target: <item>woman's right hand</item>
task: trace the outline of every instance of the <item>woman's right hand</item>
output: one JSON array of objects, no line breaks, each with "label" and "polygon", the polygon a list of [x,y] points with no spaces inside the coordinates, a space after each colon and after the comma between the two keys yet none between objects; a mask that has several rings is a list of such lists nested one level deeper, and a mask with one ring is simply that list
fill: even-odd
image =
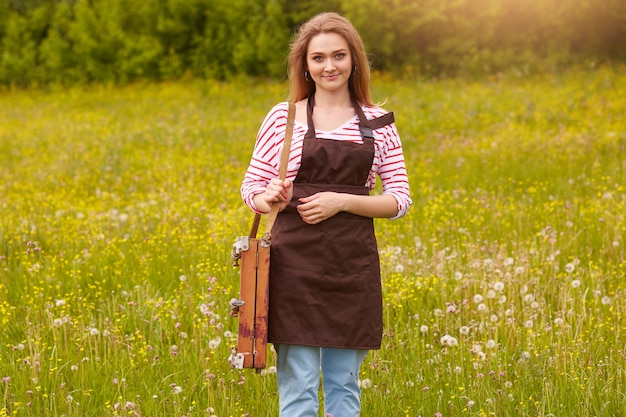
[{"label": "woman's right hand", "polygon": [[265,213],[269,212],[273,204],[278,203],[280,212],[287,206],[293,195],[293,185],[292,181],[288,179],[282,180],[274,177],[268,184],[264,192],[256,195],[254,199],[257,209]]}]

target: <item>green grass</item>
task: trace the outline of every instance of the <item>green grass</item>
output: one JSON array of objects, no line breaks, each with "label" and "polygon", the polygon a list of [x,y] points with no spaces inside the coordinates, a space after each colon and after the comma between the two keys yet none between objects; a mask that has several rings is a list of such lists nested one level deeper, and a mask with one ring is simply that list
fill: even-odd
[{"label": "green grass", "polygon": [[[246,234],[253,216],[240,200],[239,185],[251,154],[255,133],[270,106],[286,97],[286,84],[242,80],[228,83],[197,81],[129,86],[5,92],[0,98],[0,255],[0,416],[277,416],[276,378],[270,370],[261,374],[230,369],[226,360],[236,340],[237,321],[228,316],[228,300],[238,293],[238,270],[231,266],[230,249],[236,235]],[[624,67],[602,67],[522,78],[509,74],[479,81],[394,79],[376,74],[374,95],[395,113],[409,169],[414,205],[405,219],[376,221],[383,272],[385,331],[382,350],[370,353],[362,370],[363,416],[626,416],[625,222],[626,184],[626,104]]]}]

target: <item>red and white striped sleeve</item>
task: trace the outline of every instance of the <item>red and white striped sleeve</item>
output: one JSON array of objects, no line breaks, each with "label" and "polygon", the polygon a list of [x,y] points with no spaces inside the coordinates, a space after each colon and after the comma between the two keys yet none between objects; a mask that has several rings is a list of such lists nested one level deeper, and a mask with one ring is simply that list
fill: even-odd
[{"label": "red and white striped sleeve", "polygon": [[[288,102],[283,102],[276,105],[268,112],[258,132],[250,163],[242,181],[241,194],[243,200],[253,211],[260,213],[254,203],[254,195],[264,192],[267,185],[271,179],[279,176],[280,161],[285,135],[288,110]],[[290,159],[286,178],[295,179],[298,167],[294,165],[295,159],[299,162],[302,150],[301,143],[297,145],[295,136],[291,149]]]},{"label": "red and white striped sleeve", "polygon": [[[376,153],[368,182],[368,186],[372,189],[374,188],[377,174],[382,183],[382,192],[393,196],[397,200],[398,213],[391,219],[396,219],[404,216],[408,211],[412,203],[407,171],[400,137],[395,122],[374,132],[376,148]],[[365,108],[367,117],[370,118],[378,117],[385,113],[381,108]],[[371,110],[372,114],[368,114],[367,110]]]}]

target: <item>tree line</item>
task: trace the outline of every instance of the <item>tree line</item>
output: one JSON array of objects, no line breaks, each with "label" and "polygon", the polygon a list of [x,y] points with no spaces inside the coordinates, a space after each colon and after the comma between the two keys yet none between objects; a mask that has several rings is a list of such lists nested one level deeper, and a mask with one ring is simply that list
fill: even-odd
[{"label": "tree line", "polygon": [[124,83],[142,79],[157,80],[175,79],[187,76],[223,79],[239,75],[281,78],[286,77],[285,60],[291,37],[300,24],[320,11],[337,11],[350,19],[361,34],[371,56],[374,68],[387,71],[415,71],[432,75],[474,72],[480,73],[500,71],[515,66],[527,70],[535,67],[567,65],[580,60],[626,61],[626,0],[328,0],[323,2],[308,0],[0,0],[0,85],[64,84],[77,82]]}]

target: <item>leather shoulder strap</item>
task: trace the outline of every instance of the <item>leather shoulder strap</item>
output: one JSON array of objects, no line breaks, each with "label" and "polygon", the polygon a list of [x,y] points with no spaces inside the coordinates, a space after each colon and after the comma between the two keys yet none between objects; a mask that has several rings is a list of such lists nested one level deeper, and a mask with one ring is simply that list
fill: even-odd
[{"label": "leather shoulder strap", "polygon": [[[295,105],[293,102],[289,102],[286,128],[280,165],[279,168],[279,178],[283,181],[286,177],[287,167],[290,153],[295,117]],[[265,235],[269,236],[274,223],[278,214],[279,206],[278,204],[273,204],[266,224]],[[260,220],[260,214],[256,214],[249,237],[256,237]]]}]

